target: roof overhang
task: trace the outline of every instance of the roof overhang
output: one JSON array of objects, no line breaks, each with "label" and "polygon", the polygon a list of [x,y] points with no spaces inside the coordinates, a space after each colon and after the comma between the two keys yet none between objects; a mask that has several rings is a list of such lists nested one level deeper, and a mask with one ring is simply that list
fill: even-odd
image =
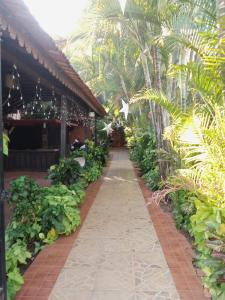
[{"label": "roof overhang", "polygon": [[28,54],[29,54],[43,66],[49,73],[74,94],[78,96],[88,105],[90,109],[96,112],[100,116],[104,116],[106,112],[102,105],[98,101],[89,88],[82,80],[73,68],[66,57],[57,47],[53,40],[40,26],[36,20],[35,20],[22,0],[2,0],[0,3],[0,29],[9,33],[11,39],[17,40],[20,47],[24,48]]}]

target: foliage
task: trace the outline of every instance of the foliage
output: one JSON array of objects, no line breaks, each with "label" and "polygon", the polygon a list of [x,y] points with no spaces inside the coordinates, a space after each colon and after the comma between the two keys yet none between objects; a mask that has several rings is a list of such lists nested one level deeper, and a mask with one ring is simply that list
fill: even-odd
[{"label": "foliage", "polygon": [[10,189],[10,196],[8,202],[12,210],[12,222],[8,226],[6,232],[6,240],[9,246],[17,241],[17,239],[22,239],[26,243],[31,245],[34,240],[38,240],[38,237],[41,230],[41,227],[39,223],[39,219],[38,214],[41,207],[41,203],[40,188],[36,182],[26,176],[22,176],[12,182]]},{"label": "foliage", "polygon": [[86,149],[84,150],[77,150],[72,153],[72,157],[77,157],[81,156],[84,157],[86,162],[84,167],[80,174],[81,178],[82,178],[89,183],[98,179],[102,172],[102,168],[106,163],[106,159],[108,152],[108,147],[103,147],[97,146],[91,141],[87,140],[85,143],[86,145]]},{"label": "foliage", "polygon": [[67,185],[73,184],[74,183],[78,180],[80,173],[81,168],[78,162],[74,160],[73,156],[71,156],[66,158],[60,159],[59,165],[54,165],[50,167],[48,178],[52,180],[53,184],[57,184],[61,183]]},{"label": "foliage", "polygon": [[85,156],[87,161],[87,165],[94,163],[94,162],[99,164],[101,166],[105,166],[106,162],[107,148],[103,148],[101,147],[95,146],[94,142],[87,140],[86,143],[86,147],[87,147],[86,151],[86,155]]},{"label": "foliage", "polygon": [[210,289],[212,294],[215,299],[223,299],[224,293],[224,283],[221,284],[220,280],[224,278],[225,263],[222,254],[225,250],[225,241],[224,237],[225,233],[225,215],[223,209],[216,208],[212,206],[205,203],[206,202],[198,199],[195,201],[196,213],[191,218],[191,222],[193,235],[195,239],[195,243],[197,248],[199,252],[197,263],[202,269],[206,276],[204,280],[205,285]]},{"label": "foliage", "polygon": [[17,242],[10,246],[6,253],[6,263],[7,281],[8,279],[7,286],[8,298],[9,300],[13,299],[16,293],[20,288],[24,281],[18,266],[22,264],[26,264],[27,259],[31,259],[31,254],[27,249],[26,243],[19,239],[18,238]]},{"label": "foliage", "polygon": [[196,210],[195,207],[194,202],[197,198],[196,195],[184,190],[180,190],[169,194],[170,198],[172,202],[172,210],[176,225],[178,229],[183,229],[191,235],[192,235],[191,226],[191,222],[190,217],[195,214]]},{"label": "foliage", "polygon": [[43,230],[43,233],[47,234],[49,231],[54,230],[56,238],[59,234],[64,234],[68,235],[80,224],[80,220],[79,211],[76,207],[80,201],[76,194],[73,190],[69,190],[66,186],[62,185],[54,186],[48,188],[44,188],[43,195],[43,200],[42,209],[40,212],[40,218]]},{"label": "foliage", "polygon": [[8,135],[5,133],[3,133],[3,154],[7,156],[8,156],[9,149],[8,145],[10,140],[9,139]]},{"label": "foliage", "polygon": [[141,169],[144,178],[146,182],[150,189],[154,191],[158,189],[159,187],[160,177],[159,172],[159,168],[157,159],[156,144],[154,136],[152,132],[147,132],[142,134],[131,141],[130,139],[130,143],[131,147],[130,152],[130,158],[135,161],[137,162]]},{"label": "foliage", "polygon": [[97,180],[100,176],[102,172],[102,168],[100,164],[99,166],[99,162],[95,161],[93,161],[92,164],[87,164],[87,165],[84,169],[82,173],[83,178],[88,182],[92,182]]},{"label": "foliage", "polygon": [[69,186],[68,188],[73,191],[76,195],[77,198],[78,196],[79,202],[79,203],[83,203],[82,202],[85,196],[85,188],[86,188],[88,183],[87,182],[85,179],[81,178],[76,182],[76,183]]},{"label": "foliage", "polygon": [[22,223],[13,219],[11,223],[7,226],[6,233],[6,241],[9,246],[16,242],[19,238],[28,244],[31,249],[33,246],[34,241],[38,241],[39,239],[39,235],[41,231],[41,226],[39,220],[35,222],[27,223]]},{"label": "foliage", "polygon": [[148,187],[153,191],[155,191],[159,189],[160,177],[159,172],[159,168],[160,167],[156,166],[155,167],[147,171],[143,176],[144,179]]},{"label": "foliage", "polygon": [[[87,142],[88,146],[87,151],[76,151],[67,158],[60,160],[59,164],[50,168],[49,176],[55,184],[49,187],[40,188],[35,181],[25,176],[20,177],[11,183],[10,194],[8,201],[12,210],[12,222],[7,226],[6,233],[6,259],[8,283],[8,291],[9,299],[12,299],[23,283],[23,278],[20,271],[20,266],[27,263],[27,259],[29,259],[40,251],[46,244],[50,244],[56,240],[60,235],[68,235],[76,229],[80,224],[80,213],[78,208],[85,196],[85,189],[89,182],[96,180],[101,174],[103,164],[105,164],[107,151],[99,147],[97,147],[91,142]],[[84,156],[87,162],[83,171],[78,163],[73,159],[77,156]]]},{"label": "foliage", "polygon": [[11,195],[8,202],[13,210],[13,219],[17,221],[19,221],[24,224],[27,223],[35,221],[37,217],[37,213],[40,203],[40,196],[38,192],[40,188],[36,182],[35,182],[31,179],[25,176],[22,176],[17,179],[13,181],[12,181],[11,185],[10,190]]},{"label": "foliage", "polygon": [[[172,195],[173,211],[177,226],[186,230],[191,234],[199,253],[198,263],[206,274],[204,284],[209,287],[214,299],[225,299],[223,256],[225,252],[223,247],[225,232],[218,233],[218,228],[223,228],[224,219],[222,212],[225,206],[224,172],[225,144],[224,79],[225,53],[224,22],[223,13],[224,5],[223,1],[197,0],[140,1],[128,0],[123,14],[118,1],[110,0],[90,1],[88,13],[82,24],[80,32],[73,34],[68,41],[66,50],[82,78],[86,81],[103,101],[109,100],[109,106],[120,106],[120,99],[124,98],[127,102],[136,94],[135,101],[130,107],[131,112],[126,131],[131,158],[139,163],[146,181],[155,189],[159,178],[154,183],[159,167],[160,174],[164,180],[163,158],[169,164],[167,181],[177,192]],[[154,129],[155,145],[149,142],[146,133],[150,125]],[[147,113],[149,117],[147,124],[142,121]],[[215,259],[213,245],[219,250]],[[79,54],[88,48],[82,59]]]}]

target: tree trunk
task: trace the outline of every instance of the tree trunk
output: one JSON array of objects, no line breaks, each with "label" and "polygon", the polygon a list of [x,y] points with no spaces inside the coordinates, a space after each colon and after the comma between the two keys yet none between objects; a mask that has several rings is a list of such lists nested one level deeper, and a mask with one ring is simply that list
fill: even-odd
[{"label": "tree trunk", "polygon": [[[141,60],[144,74],[146,88],[150,90],[152,89],[152,85],[151,80],[149,69],[148,62],[146,55],[145,55],[142,50],[141,56]],[[151,124],[153,128],[155,131],[155,133],[157,129],[155,117],[155,107],[153,102],[149,101],[149,107],[152,115],[151,120]]]},{"label": "tree trunk", "polygon": [[119,73],[120,80],[122,88],[128,102],[129,102],[129,97],[126,86],[124,79],[122,75],[122,74]]},{"label": "tree trunk", "polygon": [[[156,125],[157,129],[156,132],[157,142],[157,146],[158,150],[162,149],[166,150],[167,148],[166,142],[163,141],[164,124],[163,123],[163,111],[160,105],[156,104],[155,106],[156,110]],[[159,52],[157,47],[156,46],[152,46],[152,55],[154,71],[154,85],[156,90],[161,91],[162,89],[162,85],[160,73],[160,65],[161,65]],[[163,179],[167,178],[166,177],[166,173],[167,167],[166,163],[164,163],[159,154],[160,174]]]},{"label": "tree trunk", "polygon": [[[154,71],[154,86],[156,90],[161,91],[162,89],[161,79],[160,74],[160,64],[159,59],[158,50],[154,45],[152,48],[152,55]],[[164,128],[163,121],[162,113],[162,109],[160,105],[157,104],[155,105],[156,109],[156,116],[157,134],[157,139],[158,147],[159,149],[163,147],[162,136]]]},{"label": "tree trunk", "polygon": [[217,0],[217,17],[220,30],[220,36],[223,37],[224,37],[225,33],[225,0]]}]

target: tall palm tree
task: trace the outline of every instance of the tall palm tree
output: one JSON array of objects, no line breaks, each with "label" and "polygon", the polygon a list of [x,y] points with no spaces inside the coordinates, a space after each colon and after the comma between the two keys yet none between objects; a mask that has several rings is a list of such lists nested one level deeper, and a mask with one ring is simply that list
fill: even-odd
[{"label": "tall palm tree", "polygon": [[217,10],[218,22],[220,26],[221,34],[223,37],[225,33],[225,1],[223,0],[217,0]]}]

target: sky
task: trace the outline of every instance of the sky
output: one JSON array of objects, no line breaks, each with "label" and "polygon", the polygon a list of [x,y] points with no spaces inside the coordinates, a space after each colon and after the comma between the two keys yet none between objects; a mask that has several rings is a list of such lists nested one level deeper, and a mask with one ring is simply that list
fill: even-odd
[{"label": "sky", "polygon": [[52,36],[59,36],[63,37],[67,35],[72,32],[77,25],[80,18],[84,10],[87,6],[89,0],[62,0],[64,1],[56,0],[24,0],[25,3],[29,8],[32,14],[36,19],[44,30]]}]

